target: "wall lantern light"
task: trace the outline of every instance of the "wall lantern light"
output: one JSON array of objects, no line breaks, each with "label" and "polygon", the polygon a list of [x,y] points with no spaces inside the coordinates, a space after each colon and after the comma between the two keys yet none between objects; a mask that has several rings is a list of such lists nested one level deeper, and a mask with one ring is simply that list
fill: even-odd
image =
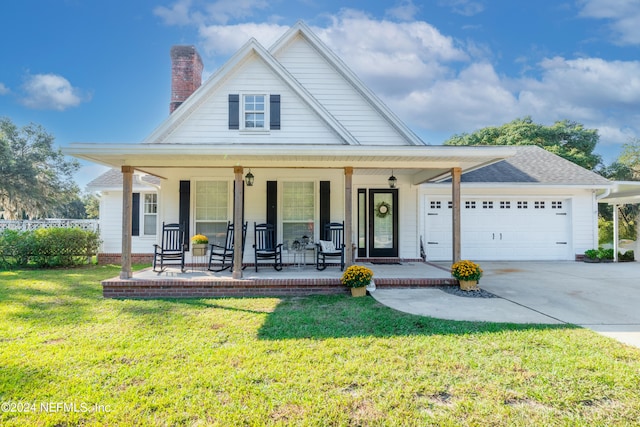
[{"label": "wall lantern light", "polygon": [[393,174],[393,169],[391,175],[388,179],[389,188],[393,188],[392,189],[396,187],[397,179]]},{"label": "wall lantern light", "polygon": [[247,186],[253,186],[254,182],[254,176],[251,172],[251,169],[248,170],[250,171],[246,174],[245,179],[245,181]]}]

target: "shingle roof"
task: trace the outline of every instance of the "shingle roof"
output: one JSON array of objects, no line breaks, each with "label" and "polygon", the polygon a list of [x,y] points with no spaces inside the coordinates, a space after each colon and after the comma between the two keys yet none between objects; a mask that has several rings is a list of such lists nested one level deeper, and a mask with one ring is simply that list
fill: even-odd
[{"label": "shingle roof", "polygon": [[537,146],[518,146],[516,155],[491,165],[462,174],[461,182],[466,183],[527,183],[550,184],[581,185],[607,185],[611,182],[603,177],[561,157],[547,151]]},{"label": "shingle roof", "polygon": [[[122,188],[123,180],[123,175],[118,169],[110,169],[87,184],[87,188],[98,190],[109,188]],[[146,184],[159,185],[161,180],[157,177],[149,175],[140,176],[140,184],[144,185]]]}]

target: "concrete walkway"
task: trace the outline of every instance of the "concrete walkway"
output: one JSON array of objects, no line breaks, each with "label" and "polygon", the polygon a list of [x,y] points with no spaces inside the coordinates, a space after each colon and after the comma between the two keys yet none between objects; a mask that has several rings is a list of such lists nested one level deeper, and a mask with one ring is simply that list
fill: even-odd
[{"label": "concrete walkway", "polygon": [[379,289],[372,293],[375,299],[390,307],[405,312],[445,319],[496,322],[558,324],[565,323],[578,325],[640,348],[640,262],[591,264],[579,262],[481,262],[485,274],[480,283],[481,288],[494,294],[500,298],[470,298],[454,296],[438,289]]}]

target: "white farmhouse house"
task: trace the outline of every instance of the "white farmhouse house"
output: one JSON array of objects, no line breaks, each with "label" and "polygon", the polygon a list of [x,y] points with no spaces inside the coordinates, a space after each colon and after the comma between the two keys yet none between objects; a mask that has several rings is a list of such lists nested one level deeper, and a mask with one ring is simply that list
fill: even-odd
[{"label": "white farmhouse house", "polygon": [[[122,278],[131,277],[131,254],[149,254],[159,238],[162,223],[184,223],[190,236],[200,233],[217,242],[229,223],[249,223],[245,255],[235,252],[235,264],[252,262],[253,223],[275,224],[278,241],[283,243],[285,257],[293,241],[305,235],[317,242],[325,223],[344,220],[348,263],[358,259],[411,260],[493,259],[570,260],[597,244],[597,197],[613,184],[604,178],[537,147],[471,147],[426,145],[392,112],[300,21],[267,50],[253,38],[201,86],[202,61],[192,46],[177,46],[172,49],[172,88],[170,116],[140,144],[74,143],[64,149],[68,154],[115,168],[90,184],[102,193],[101,211],[103,251],[115,257],[122,255]],[[235,268],[233,277],[240,278],[243,270]],[[248,174],[254,178],[251,187],[245,183]]]}]

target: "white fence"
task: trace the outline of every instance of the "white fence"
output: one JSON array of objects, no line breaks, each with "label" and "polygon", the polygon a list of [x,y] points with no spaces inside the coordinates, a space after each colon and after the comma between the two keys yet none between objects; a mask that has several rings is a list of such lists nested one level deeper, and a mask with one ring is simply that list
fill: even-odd
[{"label": "white fence", "polygon": [[38,229],[41,228],[79,228],[88,231],[99,231],[99,223],[97,219],[82,220],[80,219],[46,219],[42,220],[0,220],[0,232],[8,229],[25,231]]}]

